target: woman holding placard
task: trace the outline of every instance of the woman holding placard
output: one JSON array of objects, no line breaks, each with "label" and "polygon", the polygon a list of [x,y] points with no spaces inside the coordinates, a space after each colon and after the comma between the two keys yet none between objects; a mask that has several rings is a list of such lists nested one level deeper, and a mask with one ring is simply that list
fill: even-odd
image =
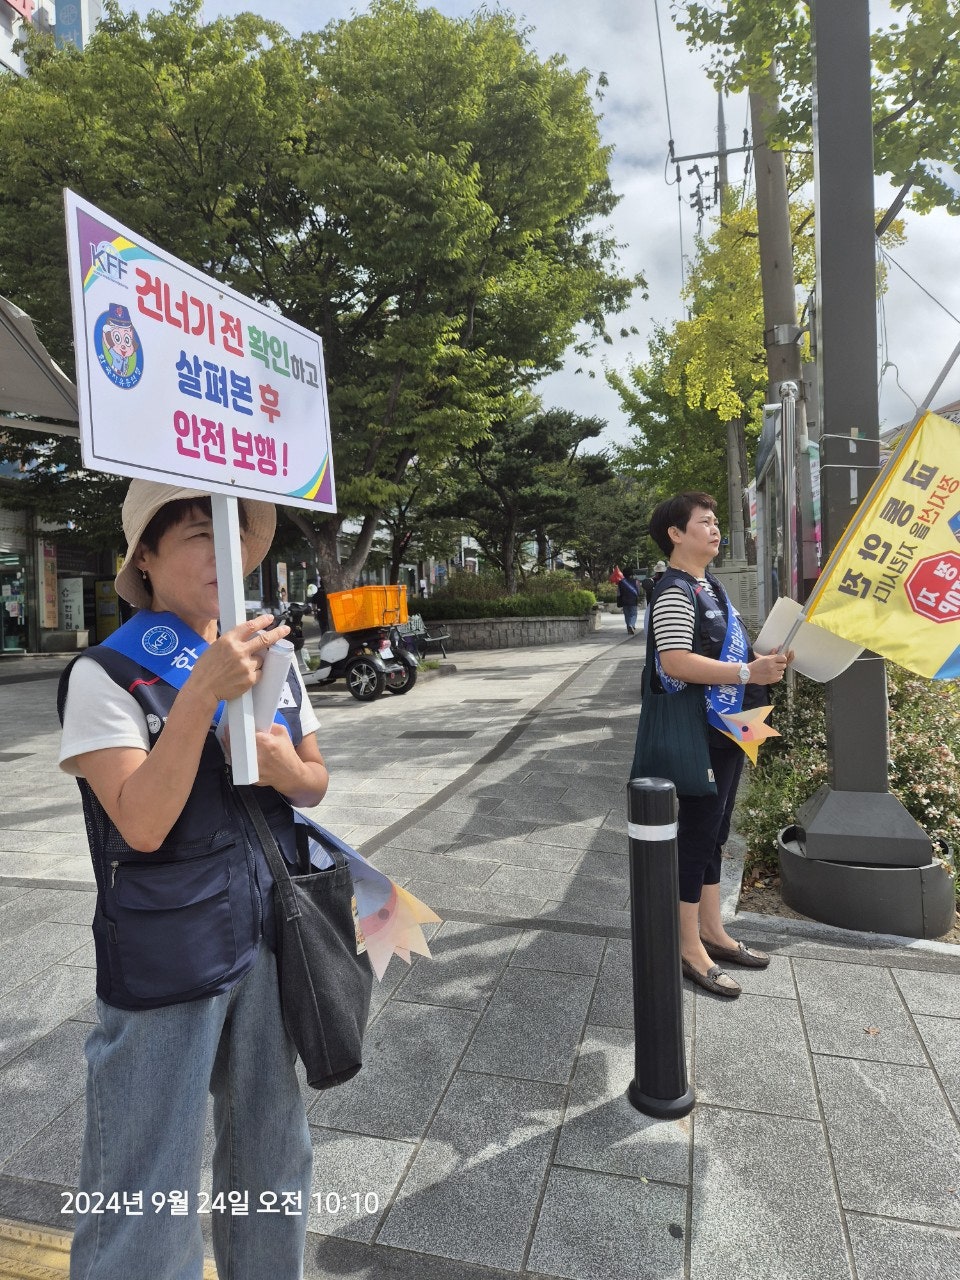
[{"label": "woman holding placard", "polygon": [[[276,967],[272,875],[242,805],[214,728],[225,703],[257,685],[268,649],[287,632],[268,613],[221,634],[210,500],[199,492],[133,479],[122,510],[128,552],[116,580],[117,592],[139,611],[118,632],[71,664],[61,681],[62,767],[79,779],[98,892],[94,923],[99,1021],[88,1039],[87,1119],[79,1187],[103,1212],[77,1215],[70,1274],[90,1280],[171,1280],[201,1275],[204,1260],[199,1210],[209,1212],[221,1280],[301,1275],[312,1158],[310,1135],[295,1068],[295,1051],[282,1023]],[[255,734],[260,779],[254,794],[288,862],[297,865],[292,805],[313,806],[325,795],[329,777],[316,743],[317,721],[293,666],[272,729]],[[242,499],[240,505],[244,574],[260,563],[271,545],[276,519],[273,505]],[[209,1196],[199,1188],[208,1092],[214,1097],[213,1185]],[[282,1192],[303,1212],[265,1212]]]},{"label": "woman holding placard", "polygon": [[682,973],[701,988],[721,997],[737,998],[742,988],[722,967],[723,963],[761,969],[769,964],[769,956],[729,936],[722,918],[720,898],[721,858],[730,825],[745,753],[771,731],[762,718],[769,711],[766,686],[782,679],[793,652],[757,655],[720,581],[707,571],[722,543],[714,498],[703,492],[684,492],[658,504],[649,520],[650,537],[670,559],[653,592],[641,716],[632,776],[663,776],[674,782],[679,799],[677,837]]}]

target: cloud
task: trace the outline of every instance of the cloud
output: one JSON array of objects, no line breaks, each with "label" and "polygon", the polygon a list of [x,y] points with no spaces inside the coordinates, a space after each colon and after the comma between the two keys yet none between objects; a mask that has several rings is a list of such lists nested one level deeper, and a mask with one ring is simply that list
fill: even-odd
[{"label": "cloud", "polygon": [[[602,72],[610,82],[597,106],[604,140],[614,147],[611,168],[613,187],[622,197],[613,219],[624,272],[644,274],[650,288],[648,301],[637,295],[626,313],[611,318],[611,333],[634,325],[641,335],[601,345],[587,365],[573,353],[565,371],[545,379],[541,386],[545,403],[607,418],[610,440],[625,440],[630,433],[617,397],[603,381],[604,363],[623,370],[630,360],[643,360],[654,326],[681,319],[681,250],[689,257],[698,223],[687,202],[694,185],[683,164],[679,209],[677,187],[664,182],[664,163],[672,127],[677,155],[692,155],[716,148],[717,98],[702,69],[703,57],[689,50],[669,19],[669,3],[659,5],[670,124],[667,115],[655,6],[630,0],[529,0],[510,8],[530,30],[529,41],[542,57],[562,53],[573,69],[587,68],[595,82]],[[959,337],[958,325],[894,267],[883,306],[883,359],[892,363],[880,380],[880,422],[893,425],[910,417],[911,398],[921,400]],[[960,317],[960,272],[957,268],[958,224],[943,213],[921,216],[906,214],[908,243],[896,253],[897,260],[956,315]],[[364,9],[350,0],[333,0],[321,6],[302,0],[273,0],[269,15],[295,34]],[[740,146],[746,118],[746,99],[726,101],[727,146]],[[449,16],[466,16],[481,6],[461,0],[432,0],[432,7]],[[205,17],[249,9],[249,0],[206,0]],[[960,369],[947,381],[937,403],[960,397]],[[874,0],[871,10],[875,25],[890,16],[885,0]],[[735,157],[730,164],[731,184],[742,178],[742,161]],[[169,8],[152,0],[124,7]],[[888,197],[884,184],[878,184],[878,206]],[[898,389],[893,363],[908,394]],[[580,366],[593,372],[594,378],[574,372]],[[699,162],[706,178],[712,162]]]}]

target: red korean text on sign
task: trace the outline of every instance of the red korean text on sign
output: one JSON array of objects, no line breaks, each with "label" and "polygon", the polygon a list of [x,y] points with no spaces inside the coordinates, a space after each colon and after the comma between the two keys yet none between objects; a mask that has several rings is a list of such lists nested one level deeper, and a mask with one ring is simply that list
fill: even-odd
[{"label": "red korean text on sign", "polygon": [[949,551],[943,554],[919,560],[904,584],[908,600],[915,613],[932,621],[940,623],[960,620],[960,553]]}]

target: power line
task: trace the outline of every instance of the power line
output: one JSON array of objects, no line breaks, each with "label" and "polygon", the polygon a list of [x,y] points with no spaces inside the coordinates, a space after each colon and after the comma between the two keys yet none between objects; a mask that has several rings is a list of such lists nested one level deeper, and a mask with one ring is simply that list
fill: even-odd
[{"label": "power line", "polygon": [[917,280],[886,250],[878,244],[879,251],[884,261],[896,266],[900,271],[950,318],[956,323],[960,325],[960,319],[955,315],[923,285]]},{"label": "power line", "polygon": [[[665,164],[665,180],[668,185],[672,185],[666,177],[666,168],[674,150],[674,143],[665,60],[659,11],[659,0],[654,0],[655,17],[657,33],[669,139],[668,150],[668,158]],[[685,285],[685,259],[683,235],[683,215],[680,167],[675,164],[675,184],[677,188],[679,244],[680,262],[681,293]]]}]

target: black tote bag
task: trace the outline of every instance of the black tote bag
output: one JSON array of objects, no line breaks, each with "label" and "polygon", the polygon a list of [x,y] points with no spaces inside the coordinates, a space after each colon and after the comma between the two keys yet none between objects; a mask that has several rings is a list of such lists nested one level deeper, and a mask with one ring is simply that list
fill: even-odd
[{"label": "black tote bag", "polygon": [[283,1020],[304,1065],[309,1085],[319,1091],[350,1080],[362,1067],[362,1049],[371,996],[373,973],[356,917],[353,880],[343,855],[332,843],[328,849],[335,866],[315,872],[310,866],[305,827],[296,828],[302,864],[297,873],[290,873],[256,799],[242,790],[238,791],[256,829],[275,880],[274,894],[278,937],[278,964]]},{"label": "black tote bag", "polygon": [[[660,777],[673,782],[678,796],[699,796],[717,794],[708,746],[708,730],[704,686],[690,683],[677,693],[665,693],[655,672],[655,644],[652,624],[648,631],[646,660],[642,682],[642,701],[634,756],[630,777]],[[694,651],[700,652],[696,625],[694,631]]]}]

